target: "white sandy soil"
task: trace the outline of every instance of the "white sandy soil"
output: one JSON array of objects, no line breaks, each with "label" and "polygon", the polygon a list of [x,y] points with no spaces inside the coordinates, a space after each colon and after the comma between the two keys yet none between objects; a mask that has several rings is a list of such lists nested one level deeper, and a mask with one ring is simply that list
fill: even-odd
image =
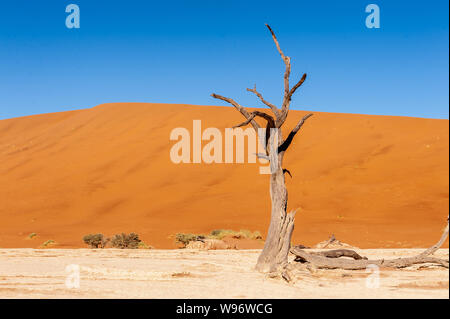
[{"label": "white sandy soil", "polygon": [[[221,250],[205,251],[181,249],[177,250],[142,250],[95,249],[0,249],[0,298],[449,298],[449,270],[441,267],[422,268],[418,266],[400,270],[380,269],[378,289],[374,272],[359,271],[319,270],[315,272],[303,271],[294,284],[289,284],[278,278],[272,278],[253,270],[260,250]],[[424,249],[364,249],[357,252],[370,258],[393,258],[417,254]],[[71,273],[65,270],[68,265],[80,265],[80,288],[68,288],[65,282]],[[434,255],[448,258],[449,249],[441,249]]]}]

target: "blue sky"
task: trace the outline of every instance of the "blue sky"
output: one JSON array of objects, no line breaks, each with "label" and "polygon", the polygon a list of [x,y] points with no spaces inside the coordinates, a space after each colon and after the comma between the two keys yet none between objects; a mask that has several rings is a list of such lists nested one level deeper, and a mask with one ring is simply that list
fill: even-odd
[{"label": "blue sky", "polygon": [[[219,105],[225,104],[209,96],[212,92],[231,97],[246,106],[261,106],[260,102],[244,89],[255,84],[267,100],[279,105],[282,98],[284,65],[264,24],[269,23],[276,33],[285,54],[292,58],[292,83],[304,72],[308,73],[308,79],[292,100],[292,108],[317,111],[449,118],[449,74],[448,1],[381,1],[377,0],[315,1],[200,1],[142,1],[57,0],[35,1],[2,1],[0,8],[0,119],[35,114],[86,108],[109,102],[153,102]],[[381,29],[368,29],[365,25],[365,6],[374,2],[380,7]],[[67,29],[65,7],[71,3],[80,5],[81,29]]]}]

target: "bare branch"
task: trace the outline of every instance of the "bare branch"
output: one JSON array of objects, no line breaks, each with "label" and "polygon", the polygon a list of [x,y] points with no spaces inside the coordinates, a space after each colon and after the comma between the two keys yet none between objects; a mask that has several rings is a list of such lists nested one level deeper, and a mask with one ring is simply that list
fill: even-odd
[{"label": "bare branch", "polygon": [[301,79],[292,87],[287,95],[285,94],[281,113],[279,117],[277,119],[277,124],[279,128],[285,121],[288,115],[289,107],[292,96],[299,87],[303,84],[306,79],[307,75],[308,74],[304,73]]},{"label": "bare branch", "polygon": [[318,268],[327,269],[344,269],[351,270],[366,269],[368,265],[376,265],[381,267],[394,268],[405,268],[417,264],[432,263],[440,265],[447,268],[449,268],[448,261],[434,257],[424,256],[419,256],[400,258],[389,260],[380,259],[378,260],[365,260],[367,259],[354,260],[335,258],[330,258],[323,256],[309,253],[300,249],[294,248],[290,251],[301,261],[305,261],[313,265]]},{"label": "bare branch", "polygon": [[447,218],[447,224],[445,229],[444,230],[440,239],[436,244],[424,251],[421,255],[423,256],[427,256],[432,254],[440,248],[447,238],[449,234],[449,215]]},{"label": "bare branch", "polygon": [[[266,128],[265,135],[265,141],[261,143],[265,143],[266,147],[268,147],[268,141],[270,137],[271,132],[271,128],[275,128],[275,122],[272,116],[269,115],[263,112],[257,111],[253,111],[253,112],[249,114],[249,116],[246,121],[243,122],[233,127],[234,128],[245,126],[251,122],[254,122],[254,118],[257,116],[262,118],[266,120],[267,122]],[[264,138],[264,136],[259,136],[259,130],[255,129],[257,134],[261,139]],[[268,151],[266,148],[266,152],[268,155]]]},{"label": "bare branch", "polygon": [[253,119],[257,116],[262,118],[267,121],[265,138],[265,145],[268,145],[268,141],[270,137],[271,129],[275,127],[275,121],[273,117],[263,112],[258,111],[254,111],[250,113],[243,107],[232,99],[218,95],[214,93],[210,96],[225,101],[233,105],[247,120],[233,127],[234,128],[241,127],[247,125],[251,123],[258,136],[260,125]]},{"label": "bare branch", "polygon": [[335,250],[331,250],[322,252],[318,252],[317,254],[330,258],[348,257],[352,258],[355,260],[366,260],[369,258],[361,256],[353,250],[345,249],[337,249]]},{"label": "bare branch", "polygon": [[252,113],[249,118],[245,121],[241,123],[234,126],[232,127],[235,128],[242,127],[247,125],[255,118],[256,114]]},{"label": "bare branch", "polygon": [[334,258],[336,257],[340,257],[339,254],[333,256],[334,253],[329,256],[329,254],[325,252],[319,253],[309,253],[297,247],[292,248],[291,252],[296,256],[296,260],[302,262],[307,262],[318,268],[329,269],[347,269],[351,270],[364,269],[370,264],[391,268],[403,268],[418,264],[437,264],[446,268],[449,268],[449,261],[447,260],[429,256],[439,249],[447,238],[449,232],[448,217],[447,219],[447,225],[438,243],[434,245],[420,254],[415,256],[388,260],[383,259],[373,260],[354,258],[354,260]]},{"label": "bare branch", "polygon": [[[355,260],[368,260],[368,258],[366,257],[361,256],[353,250],[347,249],[338,249],[334,250],[331,250],[315,252],[310,252],[311,255],[316,255],[331,258],[349,257],[354,259]],[[295,259],[295,261],[300,262],[305,262],[307,261],[300,256]],[[296,246],[291,249],[302,249],[302,248],[301,244],[300,246]]]},{"label": "bare branch", "polygon": [[254,88],[255,89],[251,89],[247,88],[247,91],[252,92],[266,105],[271,108],[272,111],[277,118],[279,117],[280,113],[277,107],[264,99],[260,93],[256,90],[256,84]]},{"label": "bare branch", "polygon": [[264,118],[267,122],[267,124],[265,134],[265,140],[266,150],[265,150],[268,155],[269,153],[269,149],[268,151],[269,145],[269,141],[272,131],[271,133],[271,129],[275,127],[275,122],[272,116],[269,115],[263,112],[257,111],[253,111],[252,113],[259,117]]},{"label": "bare branch", "polygon": [[305,72],[302,77],[297,84],[293,86],[289,93],[289,100],[291,100],[292,96],[299,87],[303,84],[306,79],[307,75]]},{"label": "bare branch", "polygon": [[278,151],[280,153],[287,150],[287,149],[290,145],[294,137],[303,125],[305,121],[313,115],[312,113],[305,115],[298,123],[290,133],[283,143],[279,146]]},{"label": "bare branch", "polygon": [[256,116],[260,117],[266,120],[267,122],[267,128],[273,128],[275,124],[273,117],[263,112],[258,111],[254,111],[250,113],[249,112],[249,116],[246,121],[243,122],[233,127],[234,128],[241,127],[246,125],[253,121]]},{"label": "bare branch", "polygon": [[273,128],[275,127],[275,123],[274,118],[270,115],[260,111],[254,111],[251,113],[256,115],[255,116],[261,117],[267,121],[267,128]]},{"label": "bare branch", "polygon": [[258,133],[258,130],[260,127],[258,123],[252,119],[249,120],[250,116],[251,116],[246,109],[232,99],[230,98],[224,97],[220,95],[214,93],[210,95],[213,96],[211,97],[225,101],[233,105],[251,124],[257,133]]},{"label": "bare branch", "polygon": [[268,24],[265,24],[267,28],[268,28],[272,35],[273,40],[277,48],[277,49],[280,54],[282,58],[285,62],[285,64],[287,60],[288,62],[289,57],[286,57],[282,51],[279,44],[275,34],[272,29]]},{"label": "bare branch", "polygon": [[292,179],[292,175],[291,172],[287,169],[283,169],[283,174],[288,173],[288,174]]},{"label": "bare branch", "polygon": [[289,84],[289,80],[291,68],[290,59],[289,57],[284,55],[283,51],[281,49],[275,34],[271,28],[268,24],[266,24],[267,28],[268,28],[272,35],[273,41],[274,41],[278,51],[280,54],[286,66],[284,77],[284,95],[281,110],[281,117],[277,119],[277,127],[281,127],[285,120],[289,109],[289,104],[290,100],[289,95],[290,91]]}]

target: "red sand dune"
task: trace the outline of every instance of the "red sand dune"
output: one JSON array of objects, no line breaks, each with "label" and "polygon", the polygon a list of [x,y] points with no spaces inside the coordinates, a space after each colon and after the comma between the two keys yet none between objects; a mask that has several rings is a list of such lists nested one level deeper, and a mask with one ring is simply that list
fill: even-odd
[{"label": "red sand dune", "polygon": [[[192,128],[192,119],[202,119],[202,127],[230,127],[242,121],[241,115],[232,108],[226,107],[131,103],[98,105],[91,109],[10,119],[0,121],[0,247],[36,247],[48,239],[55,240],[62,247],[84,247],[81,237],[88,233],[99,232],[109,235],[121,232],[138,232],[147,244],[160,248],[175,248],[173,235],[178,232],[206,233],[217,228],[258,230],[265,235],[268,226],[270,205],[268,176],[259,174],[259,164],[172,164],[168,153],[175,142],[169,140],[170,131],[176,127]],[[449,209],[449,121],[443,120],[346,114],[316,113],[303,127],[285,157],[285,166],[292,172],[293,178],[287,177],[290,209],[298,208],[293,243],[312,245],[327,238],[333,232],[339,240],[364,248],[377,247],[425,247],[439,240]],[[285,129],[292,128],[305,112],[291,111]],[[34,240],[26,239],[31,232],[39,234]]]}]

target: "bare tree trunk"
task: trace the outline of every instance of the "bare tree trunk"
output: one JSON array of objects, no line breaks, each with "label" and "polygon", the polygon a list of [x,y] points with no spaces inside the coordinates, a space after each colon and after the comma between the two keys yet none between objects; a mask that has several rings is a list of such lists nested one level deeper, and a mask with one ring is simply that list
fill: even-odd
[{"label": "bare tree trunk", "polygon": [[271,158],[271,164],[276,161],[277,165],[271,165],[270,187],[271,207],[271,215],[270,224],[264,247],[255,266],[256,270],[263,272],[274,272],[282,268],[287,264],[290,247],[291,239],[294,227],[294,220],[295,212],[287,213],[287,206],[288,194],[285,182],[284,172],[282,166],[284,152],[278,155],[279,141],[282,141],[281,130],[277,130],[276,134],[271,134],[268,147],[271,150],[270,153],[275,155]]},{"label": "bare tree trunk", "polygon": [[290,247],[290,242],[294,225],[294,219],[292,214],[286,214],[287,196],[287,191],[285,186],[283,173],[282,170],[278,170],[270,176],[270,192],[272,204],[270,225],[263,250],[258,259],[256,269],[263,272],[271,272],[276,271],[279,266],[283,266],[287,262],[287,258]]}]

